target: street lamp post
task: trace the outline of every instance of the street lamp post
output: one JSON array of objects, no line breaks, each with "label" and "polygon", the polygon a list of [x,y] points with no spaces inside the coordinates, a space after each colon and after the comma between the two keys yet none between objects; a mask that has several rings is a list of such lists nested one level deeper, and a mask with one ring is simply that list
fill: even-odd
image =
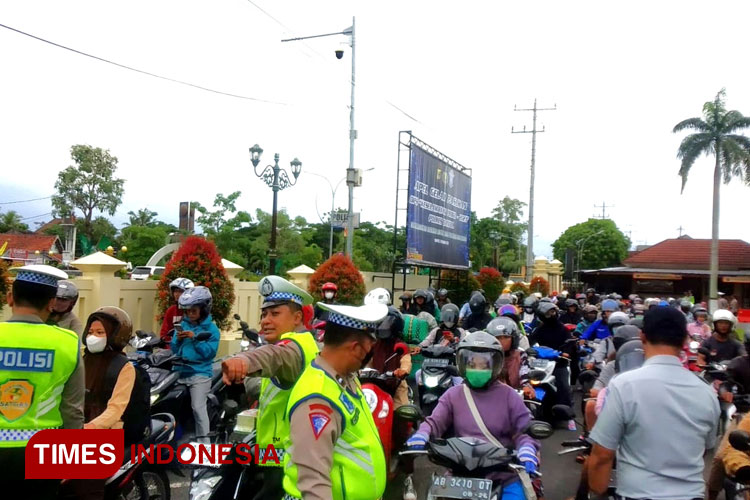
[{"label": "street lamp post", "polygon": [[604,230],[599,230],[599,231],[577,241],[576,244],[578,246],[577,271],[577,277],[580,282],[580,260],[582,255],[585,242],[592,237],[596,236],[604,232]]},{"label": "street lamp post", "polygon": [[[339,32],[286,39],[281,42],[296,41],[338,35],[346,35],[350,37],[350,45],[352,53],[350,109],[349,152],[349,164],[346,177],[348,189],[348,207],[346,253],[347,256],[352,257],[353,233],[353,191],[356,184],[356,172],[354,168],[354,142],[357,137],[357,132],[354,127],[355,93],[355,18],[353,17],[351,27]],[[336,56],[338,60],[343,56],[343,51],[336,50]]]},{"label": "street lamp post", "polygon": [[330,231],[329,244],[329,259],[332,255],[333,235],[333,215],[335,208],[335,194],[342,181],[346,180],[346,177],[341,178],[338,182],[335,187],[332,184],[328,178],[320,174],[313,172],[307,172],[310,174],[323,178],[328,184],[331,190],[332,195],[331,206],[331,210],[329,214]]},{"label": "street lamp post", "polygon": [[277,219],[277,195],[279,191],[295,185],[301,171],[302,163],[295,157],[290,163],[291,170],[294,180],[291,180],[285,170],[279,167],[279,153],[274,154],[274,166],[268,165],[260,172],[257,170],[263,150],[259,145],[256,144],[248,150],[251,152],[251,161],[254,167],[254,171],[255,175],[263,180],[273,191],[273,198],[272,221],[269,254],[269,258],[270,274],[274,274],[276,270],[277,253],[276,253]]}]

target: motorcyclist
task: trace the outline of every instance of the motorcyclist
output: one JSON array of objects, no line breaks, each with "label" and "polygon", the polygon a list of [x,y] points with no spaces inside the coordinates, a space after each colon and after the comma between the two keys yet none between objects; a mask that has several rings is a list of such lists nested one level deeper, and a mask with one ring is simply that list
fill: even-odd
[{"label": "motorcyclist", "polygon": [[79,297],[79,292],[77,287],[72,281],[66,280],[59,280],[58,285],[56,299],[53,304],[53,308],[46,323],[73,331],[82,339],[84,326],[78,317],[72,311],[76,304]]},{"label": "motorcyclist", "polygon": [[[169,286],[170,294],[174,302],[165,312],[160,331],[160,337],[168,344],[171,342],[172,334],[175,324],[181,322],[182,313],[180,312],[178,303],[180,298],[184,291],[195,286],[192,280],[182,277],[178,277],[171,282]],[[175,317],[179,318],[175,323]]]},{"label": "motorcyclist", "polygon": [[745,349],[742,344],[733,338],[732,331],[737,322],[736,317],[729,310],[723,309],[719,309],[714,312],[713,317],[714,331],[712,335],[701,344],[701,348],[707,350],[709,354],[708,357],[699,351],[698,356],[699,364],[705,364],[708,362],[718,362],[730,360],[745,354]]},{"label": "motorcyclist", "polygon": [[708,312],[706,308],[700,305],[695,305],[692,312],[693,318],[693,322],[688,323],[687,330],[690,338],[699,337],[703,340],[705,340],[710,337],[712,332],[710,327],[707,322],[708,318]]},{"label": "motorcyclist", "polygon": [[[434,308],[434,300],[431,293],[423,289],[419,289],[414,292],[413,297],[413,301],[416,307],[417,313],[424,312],[428,313],[434,317],[436,316]],[[432,298],[433,300],[429,300]]]},{"label": "motorcyclist", "polygon": [[411,357],[409,353],[391,358],[394,353],[395,344],[402,341],[404,322],[402,315],[394,306],[388,306],[388,315],[379,324],[376,331],[378,340],[372,348],[373,355],[369,367],[376,369],[381,373],[392,371],[393,375],[401,379],[393,397],[394,409],[408,403],[408,388],[405,379],[412,369]]},{"label": "motorcyclist", "polygon": [[498,317],[507,317],[513,320],[517,324],[520,337],[519,344],[519,348],[526,351],[530,346],[526,332],[518,316],[518,312],[516,307],[512,305],[505,305],[499,309],[497,313]]},{"label": "motorcyclist", "polygon": [[[470,303],[468,301],[461,306],[459,313],[459,323],[462,323],[464,319],[471,315]],[[480,289],[476,290],[471,293],[470,297],[478,293],[482,295],[486,299],[486,295],[484,290],[480,288]]]},{"label": "motorcyclist", "polygon": [[680,310],[685,314],[688,324],[694,321],[693,315],[691,311],[693,307],[693,305],[690,301],[686,299],[682,299],[679,303]]},{"label": "motorcyclist", "polygon": [[598,311],[596,306],[590,305],[584,305],[582,312],[582,320],[578,323],[574,333],[576,337],[580,337],[597,319],[598,315]]},{"label": "motorcyclist", "polygon": [[[499,381],[503,365],[503,349],[499,341],[485,332],[474,332],[466,337],[459,345],[457,355],[458,370],[465,382],[461,385],[450,388],[441,396],[434,411],[421,425],[418,430],[407,442],[407,446],[416,449],[424,449],[428,440],[442,437],[449,432],[458,437],[472,437],[487,440],[470,410],[466,392],[472,398],[485,425],[490,433],[505,446],[515,448],[519,459],[529,473],[536,471],[539,465],[540,444],[523,432],[529,423],[531,416],[523,401],[513,389]],[[524,498],[523,489],[517,474],[498,470],[487,477],[503,484],[503,499]]]},{"label": "motorcyclist", "polygon": [[445,304],[441,310],[441,322],[439,326],[431,330],[428,335],[417,347],[413,348],[413,353],[416,354],[423,348],[438,344],[443,345],[451,345],[457,343],[466,336],[466,330],[458,326],[457,322],[459,310],[455,304]]},{"label": "motorcyclist", "polygon": [[386,289],[381,287],[382,288],[376,288],[367,293],[364,299],[364,305],[377,304],[383,304],[387,306],[391,306],[391,296],[390,292]]},{"label": "motorcyclist", "polygon": [[[338,292],[338,288],[336,284],[332,282],[326,282],[321,286],[322,298],[322,302],[326,304],[337,304],[336,299]],[[321,321],[326,321],[329,312],[321,308],[316,304],[314,308],[314,314],[315,318]]]},{"label": "motorcyclist", "polygon": [[449,304],[452,302],[448,296],[448,289],[442,288],[437,291],[436,298],[436,304],[442,311],[442,307],[447,304]]},{"label": "motorcyclist", "polygon": [[587,304],[596,305],[599,303],[599,295],[597,295],[596,290],[593,288],[588,288],[585,293],[586,295],[586,300]]},{"label": "motorcyclist", "polygon": [[404,291],[399,297],[400,302],[401,300],[401,306],[399,309],[402,314],[416,314],[412,302],[412,293]]},{"label": "motorcyclist", "polygon": [[593,369],[595,365],[602,363],[606,360],[614,357],[616,351],[613,340],[615,335],[620,327],[624,326],[629,324],[629,316],[623,312],[618,311],[611,314],[608,319],[607,325],[613,333],[612,336],[604,338],[597,346],[593,354],[592,353],[593,362],[586,366],[586,369]]},{"label": "motorcyclist", "polygon": [[596,321],[581,335],[581,339],[585,340],[602,339],[611,336],[612,332],[608,325],[608,321],[609,315],[619,310],[616,300],[606,299],[601,303],[601,319]]},{"label": "motorcyclist", "polygon": [[[571,337],[570,331],[558,320],[558,307],[550,302],[545,302],[538,305],[536,313],[541,322],[529,336],[529,343],[533,346],[537,344],[557,350],[562,352],[562,358],[571,358],[568,341]],[[572,407],[572,399],[570,387],[570,375],[568,371],[568,363],[563,359],[558,359],[553,373],[556,379],[558,403]],[[575,431],[575,423],[572,419],[568,424],[570,429]]]},{"label": "motorcyclist", "polygon": [[498,340],[503,347],[504,357],[504,361],[503,368],[500,375],[500,380],[506,384],[517,390],[521,389],[527,399],[535,399],[535,392],[530,383],[528,377],[530,370],[526,352],[518,347],[521,336],[517,323],[512,319],[508,317],[497,317],[490,322],[487,326],[486,331]]},{"label": "motorcyclist", "polygon": [[538,299],[532,295],[524,299],[523,304],[523,309],[522,322],[529,325],[532,330],[537,326],[538,322],[536,315],[536,310],[538,303]]},{"label": "motorcyclist", "polygon": [[463,319],[462,327],[466,330],[474,329],[477,330],[483,330],[492,319],[491,315],[487,311],[487,303],[483,294],[476,293],[470,298],[469,305],[471,314]]},{"label": "motorcyclist", "polygon": [[578,302],[573,299],[566,299],[564,303],[565,308],[565,312],[560,316],[560,320],[563,324],[567,324],[578,325],[582,319],[582,314],[579,310]]},{"label": "motorcyclist", "polygon": [[578,304],[580,309],[584,308],[587,304],[586,299],[586,295],[582,293],[578,293],[577,295],[576,293],[575,300],[576,300]]}]

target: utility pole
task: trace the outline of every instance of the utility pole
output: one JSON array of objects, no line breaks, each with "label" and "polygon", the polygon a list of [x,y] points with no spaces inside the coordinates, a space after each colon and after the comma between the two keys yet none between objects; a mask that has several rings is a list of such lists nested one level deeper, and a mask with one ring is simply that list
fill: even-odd
[{"label": "utility pole", "polygon": [[533,111],[533,123],[532,130],[527,131],[525,125],[522,131],[516,131],[512,128],[511,133],[532,133],[532,144],[530,174],[529,218],[528,227],[526,264],[526,282],[530,282],[532,278],[534,260],[533,243],[534,228],[533,224],[534,218],[534,197],[535,175],[535,163],[536,133],[545,131],[544,127],[540,130],[536,129],[537,117],[537,112],[550,110],[553,111],[557,109],[556,105],[551,108],[538,108],[536,99],[535,98],[533,108],[518,108],[514,106],[514,111]]},{"label": "utility pole", "polygon": [[681,225],[679,228],[678,226],[679,235],[681,238],[684,229]]},{"label": "utility pole", "polygon": [[606,209],[609,208],[614,208],[614,205],[606,205],[606,202],[603,202],[601,206],[594,205],[594,209],[595,208],[599,209],[600,207],[602,209],[602,213],[601,217],[594,215],[595,218],[599,218],[603,220],[608,218],[606,213]]}]

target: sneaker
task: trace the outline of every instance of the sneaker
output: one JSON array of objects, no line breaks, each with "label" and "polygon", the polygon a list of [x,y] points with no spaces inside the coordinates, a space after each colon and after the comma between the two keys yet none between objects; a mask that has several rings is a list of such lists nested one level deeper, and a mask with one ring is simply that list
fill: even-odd
[{"label": "sneaker", "polygon": [[417,500],[417,496],[413,484],[412,476],[408,475],[405,480],[404,487],[404,491],[403,500]]},{"label": "sneaker", "polygon": [[575,420],[572,419],[568,421],[568,430],[571,431],[576,431],[577,429]]}]

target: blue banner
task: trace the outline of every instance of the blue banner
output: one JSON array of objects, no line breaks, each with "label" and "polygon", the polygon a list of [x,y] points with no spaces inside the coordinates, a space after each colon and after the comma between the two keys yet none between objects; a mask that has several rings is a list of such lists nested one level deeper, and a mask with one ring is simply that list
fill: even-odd
[{"label": "blue banner", "polygon": [[412,144],[410,158],[407,219],[407,245],[406,262],[410,264],[461,269],[469,269],[469,254],[471,177]]}]

